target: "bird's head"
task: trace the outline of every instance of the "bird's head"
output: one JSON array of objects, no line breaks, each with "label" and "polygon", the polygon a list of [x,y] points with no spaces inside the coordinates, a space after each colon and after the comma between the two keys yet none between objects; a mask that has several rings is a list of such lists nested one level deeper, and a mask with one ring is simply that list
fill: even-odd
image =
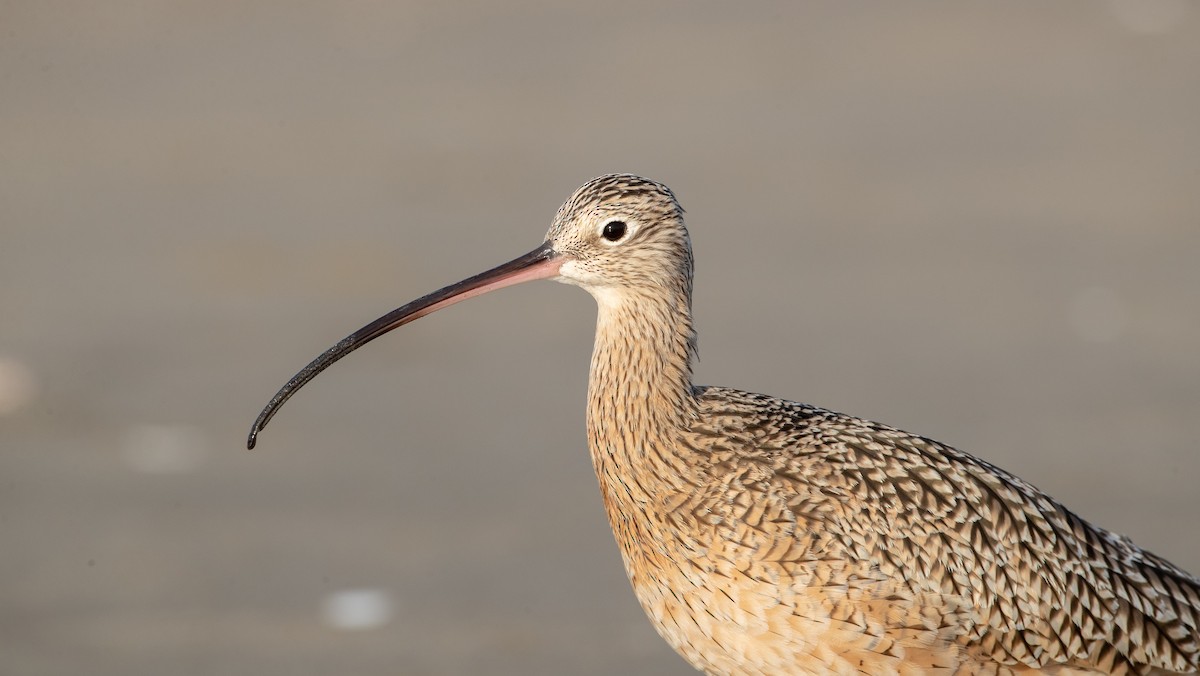
[{"label": "bird's head", "polygon": [[610,174],[593,179],[578,189],[560,208],[546,237],[546,242],[560,259],[559,280],[584,287],[600,299],[621,291],[650,292],[666,289],[672,290],[689,285],[692,272],[692,257],[689,237],[684,224],[683,210],[672,191],[663,184],[630,174]]}]

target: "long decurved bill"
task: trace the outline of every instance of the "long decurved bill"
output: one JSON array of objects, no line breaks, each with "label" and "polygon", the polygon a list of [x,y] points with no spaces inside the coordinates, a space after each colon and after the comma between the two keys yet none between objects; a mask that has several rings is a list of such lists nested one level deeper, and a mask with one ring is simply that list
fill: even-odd
[{"label": "long decurved bill", "polygon": [[351,334],[317,357],[288,381],[274,396],[258,416],[248,436],[247,448],[254,449],[258,435],[285,402],[298,390],[328,367],[351,352],[380,336],[407,323],[460,301],[501,288],[527,281],[555,277],[563,261],[547,242],[536,249],[518,258],[422,297],[392,311]]}]

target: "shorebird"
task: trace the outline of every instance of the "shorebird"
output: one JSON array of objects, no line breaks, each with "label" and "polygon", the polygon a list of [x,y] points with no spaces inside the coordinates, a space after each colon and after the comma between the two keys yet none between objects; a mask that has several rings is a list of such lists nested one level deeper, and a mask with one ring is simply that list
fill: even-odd
[{"label": "shorebird", "polygon": [[635,595],[660,635],[692,666],[709,674],[1159,674],[1200,672],[1200,579],[1114,533],[1092,525],[1034,486],[978,458],[922,436],[813,406],[727,388],[692,385],[696,346],[691,311],[693,258],[682,207],[667,186],[641,177],[616,173],[597,178],[580,187],[559,209],[543,244],[519,258],[411,302],[367,325],[312,361],[279,391],[253,424],[248,447],[282,404],[324,368],[380,335],[455,302],[527,280],[550,279],[581,286],[597,300],[598,321],[587,396],[587,437],[603,501]]}]

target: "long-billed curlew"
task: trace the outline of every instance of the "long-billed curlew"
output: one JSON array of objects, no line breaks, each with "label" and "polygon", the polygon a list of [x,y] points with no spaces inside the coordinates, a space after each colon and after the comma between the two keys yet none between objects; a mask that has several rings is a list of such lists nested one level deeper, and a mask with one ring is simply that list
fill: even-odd
[{"label": "long-billed curlew", "polygon": [[955,448],[874,422],[758,394],[691,384],[695,345],[691,313],[693,258],[681,206],[663,184],[630,175],[606,175],[583,185],[558,211],[544,243],[524,256],[409,303],[364,327],[315,359],[280,390],[256,420],[247,445],[295,391],[341,357],[386,332],[460,300],[524,281],[549,278],[581,286],[595,296],[599,314],[588,392],[587,425],[589,448],[608,516],[636,596],[661,636],[693,666],[710,674],[1155,674],[1200,672],[1200,580],[1117,534],[1092,525],[1025,481]]}]

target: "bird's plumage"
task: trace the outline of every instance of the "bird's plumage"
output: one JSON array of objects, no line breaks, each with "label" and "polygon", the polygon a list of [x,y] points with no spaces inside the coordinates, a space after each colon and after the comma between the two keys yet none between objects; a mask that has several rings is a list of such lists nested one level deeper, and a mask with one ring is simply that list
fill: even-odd
[{"label": "bird's plumage", "polygon": [[[1144,673],[1157,669],[1186,673],[1200,669],[1200,581],[1112,532],[1091,525],[1031,485],[979,459],[942,444],[883,425],[809,406],[724,388],[697,388],[698,415],[679,432],[675,447],[688,456],[684,491],[663,491],[659,509],[642,517],[657,523],[661,554],[630,565],[634,570],[656,566],[654,576],[690,575],[701,583],[690,593],[709,594],[699,618],[721,612],[728,621],[686,622],[690,631],[668,629],[681,652],[695,650],[702,665],[720,654],[708,667],[723,673],[785,673],[790,659],[812,671],[894,673],[913,660],[929,673],[988,673],[1064,666],[1113,673]],[[649,589],[638,595],[664,606],[662,591]],[[703,589],[739,590],[737,598]],[[676,579],[670,586],[675,595],[688,584]],[[716,645],[744,647],[736,656]],[[661,623],[679,615],[659,612]]]}]

